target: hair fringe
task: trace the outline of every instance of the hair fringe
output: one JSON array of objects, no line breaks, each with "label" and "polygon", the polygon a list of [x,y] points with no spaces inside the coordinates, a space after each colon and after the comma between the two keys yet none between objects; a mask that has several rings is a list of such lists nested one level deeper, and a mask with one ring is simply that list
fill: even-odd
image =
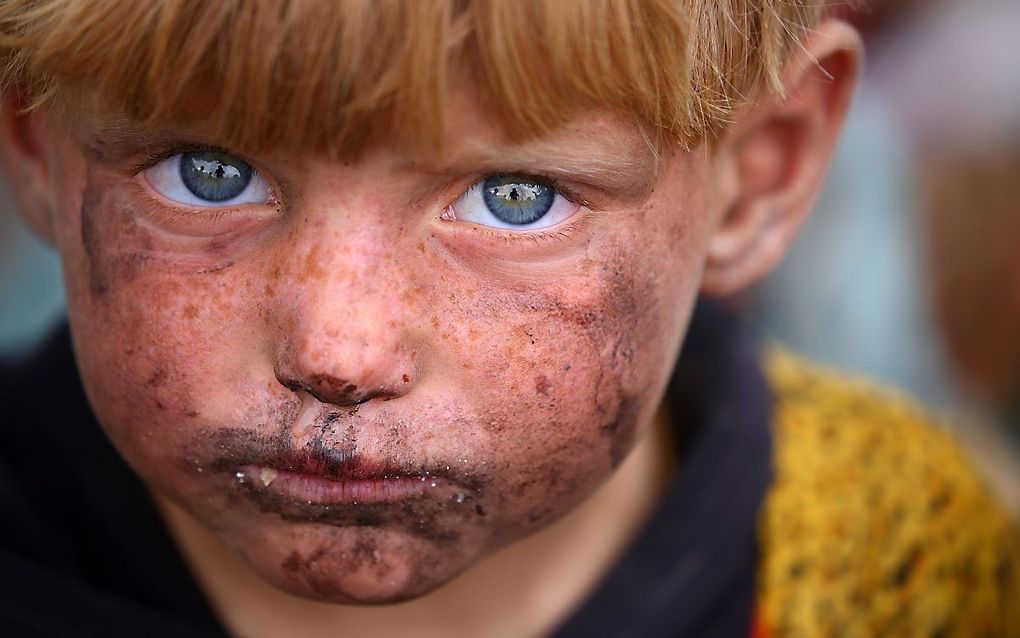
[{"label": "hair fringe", "polygon": [[107,0],[101,4],[69,0],[3,0],[0,4],[0,82],[16,87],[32,109],[61,102],[117,113],[144,127],[180,126],[248,152],[281,147],[309,149],[333,156],[349,156],[386,137],[414,146],[435,147],[442,143],[445,100],[451,75],[467,72],[481,90],[479,94],[516,139],[539,136],[567,120],[579,107],[598,106],[630,113],[659,136],[691,148],[726,126],[735,109],[766,92],[781,92],[784,59],[826,9],[823,0],[286,0]]}]

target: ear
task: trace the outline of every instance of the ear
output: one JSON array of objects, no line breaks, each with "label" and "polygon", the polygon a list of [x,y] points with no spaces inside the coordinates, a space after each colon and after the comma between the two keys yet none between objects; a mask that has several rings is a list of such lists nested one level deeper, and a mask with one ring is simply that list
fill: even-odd
[{"label": "ear", "polygon": [[708,295],[726,295],[739,291],[767,274],[785,253],[794,236],[812,208],[825,177],[857,81],[862,53],[860,38],[851,26],[836,19],[822,22],[794,52],[783,76],[784,94],[745,108],[719,139],[712,154],[717,183],[717,210],[722,211],[708,248],[701,292]]},{"label": "ear", "polygon": [[54,193],[50,186],[51,162],[48,144],[44,129],[44,116],[38,111],[26,112],[26,102],[16,87],[10,86],[3,91],[0,104],[0,164],[18,209],[26,223],[44,240],[54,244],[54,216],[56,205]]}]

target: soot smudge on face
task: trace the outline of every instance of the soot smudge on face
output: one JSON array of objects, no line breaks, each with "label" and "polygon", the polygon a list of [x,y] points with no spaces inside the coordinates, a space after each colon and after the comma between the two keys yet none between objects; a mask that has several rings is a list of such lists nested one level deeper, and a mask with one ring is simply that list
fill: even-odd
[{"label": "soot smudge on face", "polygon": [[622,396],[619,401],[619,405],[615,417],[610,421],[601,426],[601,430],[605,436],[611,439],[610,450],[610,464],[613,469],[617,468],[623,461],[635,443],[639,418],[637,402],[632,396]]},{"label": "soot smudge on face", "polygon": [[86,186],[83,193],[81,211],[81,239],[85,255],[88,259],[90,290],[93,297],[104,296],[108,289],[108,284],[104,273],[100,271],[99,260],[99,250],[97,236],[97,220],[103,192],[90,168],[86,178]]},{"label": "soot smudge on face", "polygon": [[250,430],[227,428],[202,433],[197,439],[202,443],[190,447],[187,456],[190,468],[219,477],[219,481],[230,484],[225,491],[233,502],[246,501],[264,514],[275,514],[286,522],[347,527],[398,529],[424,540],[443,546],[456,546],[462,535],[461,530],[468,521],[476,520],[485,498],[488,476],[461,470],[450,463],[424,467],[408,465],[388,466],[396,473],[405,476],[442,480],[447,487],[435,493],[396,502],[374,503],[309,503],[261,487],[251,480],[237,476],[240,468],[250,465],[286,469],[298,461],[303,467],[294,471],[310,467],[319,475],[330,480],[360,479],[360,456],[346,443],[337,448],[324,444],[318,436],[298,451],[292,447],[290,428],[285,426],[275,434],[266,436]]},{"label": "soot smudge on face", "polygon": [[[593,385],[592,406],[600,420],[598,431],[607,441],[610,469],[620,466],[635,443],[641,415],[640,387],[635,387],[633,372],[636,344],[640,343],[642,322],[639,314],[641,291],[637,290],[634,279],[617,257],[596,266],[606,289],[597,305],[572,306],[551,295],[529,295],[521,305],[524,309],[578,328],[576,332],[585,342],[594,359],[602,359]],[[535,377],[535,393],[546,396],[554,384],[545,374]],[[567,363],[562,369],[566,374],[572,366]]]},{"label": "soot smudge on face", "polygon": [[310,504],[279,494],[259,489],[250,483],[242,484],[242,494],[264,514],[277,514],[283,521],[300,524],[321,524],[336,527],[379,528],[400,530],[427,541],[443,546],[455,547],[462,538],[464,522],[478,518],[469,497],[459,502],[453,497],[441,499],[422,497],[397,503],[321,504]]},{"label": "soot smudge on face", "polygon": [[126,280],[133,279],[151,258],[143,251],[131,252],[127,254],[114,257],[107,255],[100,239],[102,222],[118,223],[122,220],[115,219],[117,211],[106,210],[107,196],[112,190],[95,168],[88,167],[80,212],[81,241],[85,255],[88,261],[89,277],[89,290],[92,298],[102,298],[108,293],[113,279],[118,278]]}]

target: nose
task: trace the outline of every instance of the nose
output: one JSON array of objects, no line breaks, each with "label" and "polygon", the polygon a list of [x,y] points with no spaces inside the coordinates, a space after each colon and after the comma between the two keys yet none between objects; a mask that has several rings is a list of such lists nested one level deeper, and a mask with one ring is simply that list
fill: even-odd
[{"label": "nose", "polygon": [[409,311],[398,295],[404,286],[399,280],[404,276],[394,264],[385,264],[371,251],[333,250],[334,258],[321,260],[315,276],[293,275],[279,283],[275,311],[279,332],[275,343],[274,372],[279,383],[295,392],[306,392],[323,403],[341,406],[356,406],[374,400],[396,399],[408,393],[417,377],[415,357],[417,352],[405,318]]}]

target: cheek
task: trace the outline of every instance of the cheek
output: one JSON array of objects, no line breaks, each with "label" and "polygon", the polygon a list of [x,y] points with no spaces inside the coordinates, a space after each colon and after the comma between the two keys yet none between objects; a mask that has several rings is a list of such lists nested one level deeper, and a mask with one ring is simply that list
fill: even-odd
[{"label": "cheek", "polygon": [[602,241],[589,243],[585,255],[552,279],[530,287],[510,278],[471,281],[472,298],[447,312],[459,318],[451,359],[459,362],[456,386],[469,392],[480,413],[478,423],[487,430],[497,473],[508,479],[506,496],[520,521],[543,522],[592,492],[624,459],[661,400],[696,293],[699,271],[697,234],[688,232],[682,215],[659,218],[646,209],[632,228],[617,228]]},{"label": "cheek", "polygon": [[246,318],[258,313],[252,306],[252,277],[246,277],[244,271],[218,268],[230,260],[213,246],[200,261],[181,263],[167,257],[167,253],[138,222],[141,214],[110,176],[95,171],[86,172],[76,213],[65,225],[70,229],[61,239],[69,312],[79,364],[93,407],[122,450],[144,440],[149,448],[159,448],[154,442],[169,442],[186,431],[180,424],[200,420],[205,399],[212,390],[244,392],[238,358],[243,340],[250,351],[252,331]]}]

